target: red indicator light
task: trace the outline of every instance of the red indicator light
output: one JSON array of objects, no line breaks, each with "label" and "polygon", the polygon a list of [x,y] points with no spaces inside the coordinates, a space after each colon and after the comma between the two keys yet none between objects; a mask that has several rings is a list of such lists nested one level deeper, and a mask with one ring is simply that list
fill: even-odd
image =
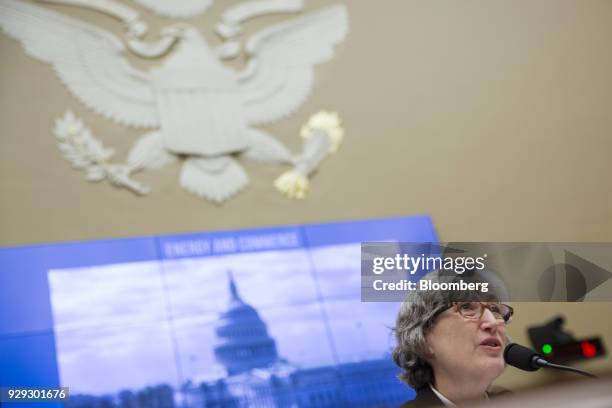
[{"label": "red indicator light", "polygon": [[581,342],[581,346],[582,354],[587,358],[592,358],[596,356],[597,354],[597,350],[595,346],[595,345],[588,341],[583,341]]}]

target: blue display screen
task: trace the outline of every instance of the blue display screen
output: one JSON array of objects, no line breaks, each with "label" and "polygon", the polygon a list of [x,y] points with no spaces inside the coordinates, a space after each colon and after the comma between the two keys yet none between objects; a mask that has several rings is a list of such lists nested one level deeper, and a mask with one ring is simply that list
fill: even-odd
[{"label": "blue display screen", "polygon": [[[364,303],[360,301],[360,242],[368,241],[438,242],[430,217],[417,216],[321,224],[14,247],[0,249],[0,387],[70,387],[67,407],[236,407],[395,406],[413,396],[413,391],[397,379],[398,370],[389,355],[393,345],[392,329],[399,303]],[[5,404],[9,406],[63,406],[62,403]]]}]

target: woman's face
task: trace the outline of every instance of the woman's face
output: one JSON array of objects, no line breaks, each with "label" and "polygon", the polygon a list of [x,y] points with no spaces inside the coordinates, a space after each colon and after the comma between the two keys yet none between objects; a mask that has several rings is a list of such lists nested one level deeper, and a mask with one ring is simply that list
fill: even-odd
[{"label": "woman's face", "polygon": [[454,306],[439,315],[433,327],[429,332],[426,337],[430,355],[430,362],[433,366],[435,375],[446,375],[447,377],[465,380],[467,376],[477,382],[489,384],[502,373],[504,366],[503,352],[506,340],[505,323],[496,319],[489,309],[484,308],[482,316],[478,319],[467,319],[457,312],[456,306]]}]

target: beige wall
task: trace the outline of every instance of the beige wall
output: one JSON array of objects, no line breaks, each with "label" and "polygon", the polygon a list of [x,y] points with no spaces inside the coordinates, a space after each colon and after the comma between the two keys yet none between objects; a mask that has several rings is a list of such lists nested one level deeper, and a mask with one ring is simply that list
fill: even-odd
[{"label": "beige wall", "polygon": [[[442,241],[612,241],[611,171],[612,131],[612,1],[597,0],[435,1],[350,1],[351,33],[332,61],[317,67],[314,93],[292,117],[264,128],[296,150],[300,148],[298,129],[310,114],[324,107],[340,111],[348,134],[339,154],[326,160],[312,181],[312,194],[304,201],[291,201],[276,193],[271,183],[283,169],[274,166],[244,163],[253,183],[246,190],[220,207],[190,195],[178,186],[179,164],[135,176],[155,188],[151,195],[142,199],[105,183],[90,185],[60,157],[51,132],[52,122],[68,108],[78,113],[107,146],[116,148],[118,161],[124,158],[141,131],[125,128],[110,122],[81,106],[63,87],[48,66],[25,56],[20,45],[0,34],[0,245],[7,245],[234,228],[425,213],[432,215]],[[524,325],[542,322],[555,313],[567,314],[569,327],[577,335],[601,334],[612,340],[612,331],[607,324],[612,305],[604,303],[586,305],[518,304],[512,337],[524,342]],[[211,28],[230,1],[217,1],[208,14],[190,20],[215,42]],[[51,7],[120,33],[120,24],[90,12],[55,6]],[[543,374],[524,374],[508,370],[499,384],[520,387],[549,378]],[[246,24],[247,33],[285,18],[273,15]],[[583,366],[596,371],[612,368],[610,358]],[[144,11],[145,20],[155,28],[169,22]],[[309,10],[334,1],[310,0]]]}]

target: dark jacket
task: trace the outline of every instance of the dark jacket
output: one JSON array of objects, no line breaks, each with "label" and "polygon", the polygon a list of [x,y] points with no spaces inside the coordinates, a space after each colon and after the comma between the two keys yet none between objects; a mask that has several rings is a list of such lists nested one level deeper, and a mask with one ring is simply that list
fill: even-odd
[{"label": "dark jacket", "polygon": [[444,407],[444,405],[431,389],[429,385],[425,385],[425,386],[417,390],[415,398],[402,404],[400,408],[417,408],[440,407]]},{"label": "dark jacket", "polygon": [[[425,386],[417,390],[415,398],[402,404],[400,408],[427,408],[432,407],[436,408],[445,407],[442,402],[435,394],[432,390],[429,385],[425,385]],[[494,387],[488,391],[489,398],[494,398],[501,395],[513,395],[510,391],[500,387]]]}]

